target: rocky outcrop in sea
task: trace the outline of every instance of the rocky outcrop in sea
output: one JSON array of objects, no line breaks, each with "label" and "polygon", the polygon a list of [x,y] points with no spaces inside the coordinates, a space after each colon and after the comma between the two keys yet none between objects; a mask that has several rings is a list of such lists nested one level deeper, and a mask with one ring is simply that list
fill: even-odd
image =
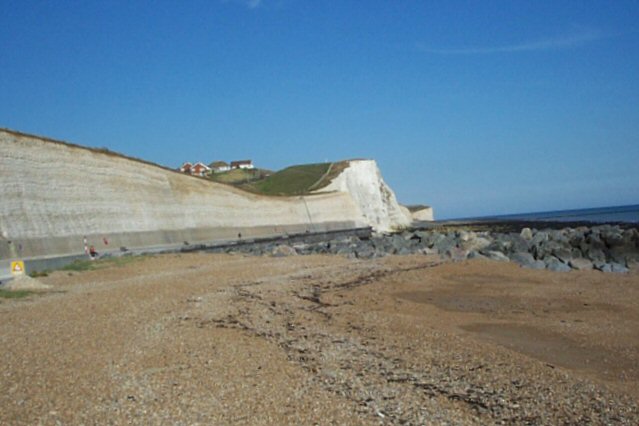
[{"label": "rocky outcrop in sea", "polygon": [[248,244],[216,249],[211,251],[237,252],[258,255],[284,256],[314,254],[335,254],[364,259],[389,255],[436,254],[443,258],[455,261],[470,259],[490,259],[496,261],[510,261],[530,269],[545,269],[558,272],[595,269],[604,272],[626,273],[631,268],[639,265],[639,232],[636,228],[624,229],[616,225],[600,225],[600,226],[553,229],[539,229],[524,228],[519,232],[504,232],[457,230],[450,231],[424,230],[407,231],[400,233],[362,238],[351,236],[314,243],[291,243],[275,242]]}]

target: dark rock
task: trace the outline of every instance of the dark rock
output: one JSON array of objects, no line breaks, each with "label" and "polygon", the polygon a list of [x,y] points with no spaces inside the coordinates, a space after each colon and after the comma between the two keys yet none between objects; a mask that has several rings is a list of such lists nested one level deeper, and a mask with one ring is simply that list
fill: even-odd
[{"label": "dark rock", "polygon": [[446,235],[439,233],[432,233],[429,238],[427,242],[429,247],[433,247],[435,246],[442,241],[446,239]]},{"label": "dark rock", "polygon": [[582,251],[578,248],[572,248],[571,253],[571,258],[581,258],[583,255]]},{"label": "dark rock", "polygon": [[544,264],[546,263],[541,260],[536,260],[532,265],[528,266],[524,266],[524,267],[532,269],[545,269],[546,265]]},{"label": "dark rock", "polygon": [[419,238],[415,236],[413,232],[408,231],[403,231],[400,235],[406,240],[410,240],[417,239]]},{"label": "dark rock", "polygon": [[564,247],[559,241],[549,240],[541,242],[538,244],[533,246],[531,251],[534,256],[538,259],[542,259],[545,257],[553,254],[553,252],[558,251]]},{"label": "dark rock", "polygon": [[373,246],[376,250],[386,252],[388,253],[392,251],[392,247],[390,243],[387,238],[383,237],[377,237],[370,240]]},{"label": "dark rock", "polygon": [[593,261],[593,267],[597,270],[604,272],[611,272],[612,268],[610,264],[609,264],[604,261]]},{"label": "dark rock", "polygon": [[416,231],[414,234],[414,236],[418,238],[423,242],[429,239],[432,234],[432,232],[428,231]]},{"label": "dark rock", "polygon": [[458,247],[453,247],[445,252],[446,257],[448,257],[454,261],[462,261],[466,259],[467,259],[469,253],[468,251]]},{"label": "dark rock", "polygon": [[608,253],[608,257],[614,262],[626,265],[627,262],[632,256],[631,252],[620,246],[610,249]]},{"label": "dark rock", "polygon": [[519,235],[514,233],[509,234],[509,236],[511,243],[511,250],[515,252],[520,251],[525,251],[530,250],[531,245],[530,242],[523,238]]},{"label": "dark rock", "polygon": [[292,245],[292,246],[299,254],[299,252],[308,251],[310,246],[310,244],[302,243],[297,243]]},{"label": "dark rock", "polygon": [[566,245],[552,250],[552,255],[559,259],[560,260],[564,263],[567,263],[572,259],[573,255],[572,250]]},{"label": "dark rock", "polygon": [[325,254],[329,253],[328,249],[326,245],[318,245],[314,247],[313,253],[321,254]]},{"label": "dark rock", "polygon": [[621,264],[614,262],[613,262],[609,265],[611,265],[611,271],[615,273],[625,273],[629,272],[629,269],[625,266]]},{"label": "dark rock", "polygon": [[585,236],[583,232],[579,232],[575,230],[570,234],[569,239],[569,243],[572,247],[577,248],[581,251],[582,246],[585,242]]},{"label": "dark rock", "polygon": [[589,270],[593,269],[593,265],[592,262],[586,259],[580,258],[574,258],[570,260],[569,264],[573,269],[580,270]]},{"label": "dark rock", "polygon": [[508,261],[510,260],[506,255],[499,251],[487,251],[489,252],[485,252],[485,255],[492,260],[499,261]]},{"label": "dark rock", "polygon": [[374,257],[382,257],[386,256],[390,254],[388,251],[382,250],[375,248],[375,253]]},{"label": "dark rock", "polygon": [[373,246],[371,245],[360,245],[362,246],[358,246],[355,250],[355,254],[357,258],[364,259],[368,259],[372,258],[376,256],[376,252]]},{"label": "dark rock", "polygon": [[396,253],[396,254],[401,255],[406,255],[413,254],[414,252],[411,247],[401,247]]},{"label": "dark rock", "polygon": [[352,250],[355,246],[346,241],[342,240],[332,240],[328,242],[327,248],[328,252],[334,254],[344,254]]},{"label": "dark rock", "polygon": [[620,265],[615,268],[613,266],[614,263],[604,263],[599,262],[595,263],[595,269],[599,270],[602,272],[609,273],[614,272],[614,269],[621,272],[622,270],[626,268]]},{"label": "dark rock", "polygon": [[530,244],[531,246],[535,246],[539,245],[543,242],[544,242],[548,241],[548,233],[544,231],[538,231],[535,233],[533,233],[533,236],[531,240],[530,239]]},{"label": "dark rock", "polygon": [[417,251],[421,254],[428,255],[440,254],[436,248],[430,248],[426,247],[425,248],[421,248]]},{"label": "dark rock", "polygon": [[582,243],[581,247],[584,252],[590,249],[598,249],[603,251],[606,247],[605,242],[601,238],[599,233],[595,232],[591,232],[585,239]]},{"label": "dark rock", "polygon": [[606,261],[606,257],[605,253],[602,249],[596,248],[591,247],[584,251],[584,257],[588,258],[594,262],[604,262]]},{"label": "dark rock", "polygon": [[433,246],[433,247],[437,249],[439,253],[445,253],[450,250],[456,247],[457,243],[453,234],[448,234],[442,239],[436,242]]},{"label": "dark rock", "polygon": [[341,255],[354,256],[355,252],[353,248],[345,245],[341,245],[341,246],[335,248],[335,251],[331,253]]},{"label": "dark rock", "polygon": [[530,242],[526,240],[516,233],[510,233],[508,234],[500,234],[496,236],[494,241],[495,245],[488,246],[491,249],[495,249],[504,253],[524,252],[529,250],[530,246]]},{"label": "dark rock", "polygon": [[461,242],[460,247],[461,247],[469,251],[479,251],[489,246],[492,242],[488,238],[475,236],[474,238]]},{"label": "dark rock", "polygon": [[[468,254],[467,259],[489,259],[488,257],[483,255],[476,251],[470,251]],[[505,259],[508,260],[508,258]]]},{"label": "dark rock", "polygon": [[544,262],[540,260],[536,260],[531,253],[525,252],[518,252],[510,254],[510,259],[514,262],[520,265],[520,266],[532,269],[545,269],[546,266]]},{"label": "dark rock", "polygon": [[624,245],[625,241],[624,237],[621,230],[611,230],[601,234],[601,238],[609,248],[617,247]]},{"label": "dark rock", "polygon": [[462,231],[457,231],[455,234],[456,240],[462,243],[465,242],[472,240],[476,238],[476,236],[475,232],[470,231],[466,231],[460,230]]},{"label": "dark rock", "polygon": [[[239,253],[257,256],[267,254],[275,256],[285,256],[297,254],[332,253],[354,258],[366,259],[394,254],[402,255],[413,254],[437,254],[455,261],[487,258],[498,261],[510,260],[524,267],[557,271],[596,269],[609,272],[627,272],[630,265],[639,265],[639,232],[635,229],[622,230],[618,227],[606,225],[594,227],[566,228],[560,231],[523,229],[520,233],[496,233],[461,231],[444,233],[436,231],[425,231],[405,232],[389,235],[377,235],[363,240],[355,236],[337,237],[331,240],[306,242],[300,239],[292,246],[286,243],[245,241],[240,244],[221,247],[212,251]],[[187,249],[197,249],[196,245]]]},{"label": "dark rock", "polygon": [[496,251],[504,253],[510,253],[511,242],[498,235],[488,246],[480,252],[484,253],[492,251]]},{"label": "dark rock", "polygon": [[629,230],[625,230],[623,234],[624,243],[623,246],[625,248],[629,251],[637,253],[639,250],[639,231],[636,229],[631,229]]},{"label": "dark rock", "polygon": [[605,272],[628,273],[629,269],[623,265],[614,262],[608,263],[599,262],[595,262],[594,265],[596,269]]},{"label": "dark rock", "polygon": [[553,256],[549,256],[544,259],[545,266],[546,264],[546,269],[556,272],[569,272],[572,268],[566,264],[562,262],[557,258]]},{"label": "dark rock", "polygon": [[400,252],[402,248],[407,248],[409,244],[408,240],[407,240],[403,237],[401,235],[395,234],[390,237],[390,245],[391,245],[393,249],[393,253],[398,253]]},{"label": "dark rock", "polygon": [[250,255],[256,256],[260,256],[266,254],[273,254],[276,247],[276,245],[270,244],[263,245],[259,244],[255,245],[251,244],[252,245],[244,245],[239,247],[235,249],[235,252],[238,252]]},{"label": "dark rock", "polygon": [[[360,239],[358,236],[354,235],[350,237],[349,237],[351,242],[355,243],[359,243],[360,242],[365,240]],[[368,241],[368,239],[364,239],[367,241]]]},{"label": "dark rock", "polygon": [[555,241],[555,242],[568,244],[569,243],[569,239],[566,234],[566,231],[562,230],[552,230],[550,231],[549,232],[549,240]]}]

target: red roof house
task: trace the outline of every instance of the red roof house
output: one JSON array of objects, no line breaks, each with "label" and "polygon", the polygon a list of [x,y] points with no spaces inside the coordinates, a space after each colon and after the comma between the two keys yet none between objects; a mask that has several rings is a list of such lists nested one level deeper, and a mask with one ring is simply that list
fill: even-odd
[{"label": "red roof house", "polygon": [[185,173],[191,173],[191,170],[193,166],[192,163],[188,162],[185,162],[179,169],[180,172]]},{"label": "red roof house", "polygon": [[191,174],[194,175],[199,176],[203,176],[207,174],[211,171],[211,168],[204,164],[200,162],[197,163],[191,167]]}]

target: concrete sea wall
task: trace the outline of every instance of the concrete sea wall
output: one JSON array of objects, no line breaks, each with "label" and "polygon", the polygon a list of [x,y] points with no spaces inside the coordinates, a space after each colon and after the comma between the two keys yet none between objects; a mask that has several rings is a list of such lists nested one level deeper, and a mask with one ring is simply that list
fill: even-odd
[{"label": "concrete sea wall", "polygon": [[[6,259],[81,253],[84,249],[84,237],[100,251],[121,247],[139,247],[233,239],[240,233],[247,238],[309,231],[313,232],[371,226],[380,230],[386,230],[394,218],[370,217],[357,194],[349,192],[350,188],[337,188],[333,191],[307,196],[271,197],[248,193],[233,187],[181,174],[171,170],[116,154],[0,129],[0,259]],[[380,215],[386,214],[382,206]]]}]

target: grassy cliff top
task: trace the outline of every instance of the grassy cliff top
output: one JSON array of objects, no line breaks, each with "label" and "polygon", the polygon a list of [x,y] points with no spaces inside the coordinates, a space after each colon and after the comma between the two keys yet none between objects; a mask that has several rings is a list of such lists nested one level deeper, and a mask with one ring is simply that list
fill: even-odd
[{"label": "grassy cliff top", "polygon": [[273,173],[271,170],[257,169],[234,169],[229,171],[214,173],[209,176],[209,179],[221,183],[230,184],[236,186],[240,186],[255,181],[264,179]]},{"label": "grassy cliff top", "polygon": [[338,174],[348,166],[348,160],[334,163],[319,163],[291,166],[274,173],[258,169],[248,170],[235,170],[211,175],[212,180],[233,185],[251,192],[266,195],[281,195],[285,196],[296,195],[303,195],[327,186]]}]

